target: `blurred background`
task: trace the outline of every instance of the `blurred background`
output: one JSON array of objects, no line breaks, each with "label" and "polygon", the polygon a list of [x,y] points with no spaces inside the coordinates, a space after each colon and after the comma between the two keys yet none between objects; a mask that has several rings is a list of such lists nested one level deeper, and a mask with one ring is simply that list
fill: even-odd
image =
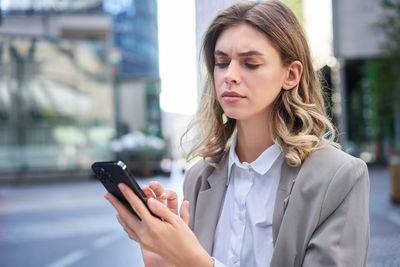
[{"label": "blurred background", "polygon": [[[199,60],[199,49],[204,31],[214,16],[221,10],[238,1],[232,0],[118,0],[0,0],[0,266],[143,266],[138,246],[129,240],[116,221],[113,210],[103,198],[104,190],[91,174],[90,166],[94,161],[123,160],[137,176],[141,186],[155,180],[176,191],[182,200],[183,171],[189,165],[183,160],[192,142],[186,141],[180,147],[180,137],[196,111],[205,68]],[[283,0],[297,15],[304,29],[311,48],[315,69],[319,73],[326,99],[328,112],[338,129],[340,143],[345,151],[364,160],[369,166],[371,185],[371,240],[368,266],[400,266],[400,207],[400,109],[400,0]]]}]

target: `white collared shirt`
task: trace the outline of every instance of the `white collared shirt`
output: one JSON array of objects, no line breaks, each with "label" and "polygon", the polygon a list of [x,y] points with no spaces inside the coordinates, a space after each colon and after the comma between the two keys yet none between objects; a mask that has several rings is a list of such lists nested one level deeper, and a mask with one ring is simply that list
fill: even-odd
[{"label": "white collared shirt", "polygon": [[280,147],[276,144],[274,144],[268,148],[254,161],[250,163],[244,162],[240,162],[235,152],[236,142],[236,135],[232,143],[229,154],[227,188],[214,239],[213,253],[212,254],[215,261],[215,266],[245,266],[264,267],[270,265],[273,249],[272,220],[276,194],[279,183],[283,158]]}]

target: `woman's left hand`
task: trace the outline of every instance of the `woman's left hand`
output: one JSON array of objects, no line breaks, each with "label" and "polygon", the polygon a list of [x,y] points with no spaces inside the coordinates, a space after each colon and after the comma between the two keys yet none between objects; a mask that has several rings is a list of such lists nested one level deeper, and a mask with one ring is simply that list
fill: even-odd
[{"label": "woman's left hand", "polygon": [[156,253],[169,262],[178,266],[193,266],[194,263],[197,266],[213,266],[213,261],[211,257],[200,244],[194,234],[183,219],[169,210],[164,204],[153,198],[148,198],[147,203],[150,209],[155,215],[159,216],[162,220],[152,216],[146,207],[130,188],[120,183],[119,187],[124,196],[138,215],[143,220],[139,220],[131,213],[110,193],[106,193],[105,196],[111,203],[118,212],[117,217],[119,221],[131,239],[139,243],[143,249]]}]

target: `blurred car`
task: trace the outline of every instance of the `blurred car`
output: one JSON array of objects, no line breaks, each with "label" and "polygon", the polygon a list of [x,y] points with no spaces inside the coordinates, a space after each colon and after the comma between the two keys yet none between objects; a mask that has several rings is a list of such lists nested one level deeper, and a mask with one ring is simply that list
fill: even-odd
[{"label": "blurred car", "polygon": [[163,173],[169,175],[171,170],[171,161],[168,156],[168,145],[166,141],[159,137],[145,134],[141,132],[134,132],[123,135],[119,138],[112,141],[111,144],[111,148],[115,153],[117,160],[122,160],[130,168],[133,173],[146,177],[150,176],[156,173]]}]

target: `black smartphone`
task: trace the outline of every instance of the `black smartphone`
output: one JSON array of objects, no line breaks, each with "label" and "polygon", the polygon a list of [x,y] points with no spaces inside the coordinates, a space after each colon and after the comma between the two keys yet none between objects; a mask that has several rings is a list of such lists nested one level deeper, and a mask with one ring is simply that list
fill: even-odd
[{"label": "black smartphone", "polygon": [[[118,184],[123,183],[130,187],[134,193],[138,196],[147,208],[146,197],[145,193],[143,192],[124,162],[120,161],[112,161],[108,162],[97,162],[93,163],[91,167],[96,176],[101,182],[108,192],[112,194],[129,210],[140,220],[142,220],[133,209],[125,198],[122,193],[118,187]],[[152,213],[149,208],[150,213],[154,216],[159,217]]]}]

